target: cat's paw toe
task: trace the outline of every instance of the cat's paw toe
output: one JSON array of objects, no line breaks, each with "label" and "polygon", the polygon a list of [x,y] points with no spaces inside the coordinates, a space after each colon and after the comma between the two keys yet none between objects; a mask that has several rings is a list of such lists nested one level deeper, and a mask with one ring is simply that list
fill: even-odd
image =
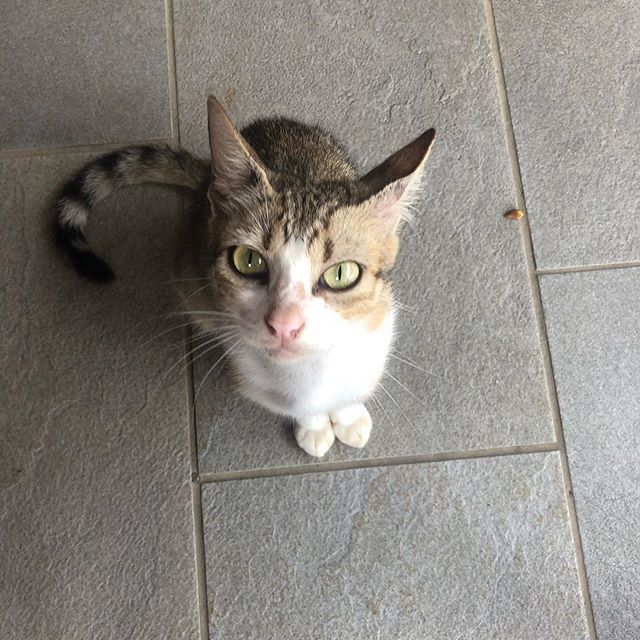
[{"label": "cat's paw toe", "polygon": [[335,439],[334,433],[330,421],[327,416],[326,424],[319,428],[310,428],[302,424],[297,424],[295,428],[295,435],[298,445],[306,452],[310,455],[319,458],[324,456],[334,443]]},{"label": "cat's paw toe", "polygon": [[353,411],[341,416],[341,412],[332,415],[332,421],[333,431],[336,437],[343,443],[349,446],[357,448],[363,448],[368,441],[371,433],[372,425],[371,417],[365,407],[361,405],[355,413]]}]

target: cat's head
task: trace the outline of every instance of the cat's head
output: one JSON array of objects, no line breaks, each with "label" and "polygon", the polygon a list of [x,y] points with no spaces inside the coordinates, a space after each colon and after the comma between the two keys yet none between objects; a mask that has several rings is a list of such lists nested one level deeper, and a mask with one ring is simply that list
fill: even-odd
[{"label": "cat's head", "polygon": [[[234,337],[260,350],[278,362],[289,362],[358,341],[363,332],[376,332],[393,313],[389,276],[398,250],[398,228],[408,218],[412,200],[420,185],[420,178],[435,131],[427,131],[359,180],[350,166],[326,168],[330,179],[310,180],[271,170],[243,137],[214,98],[208,98],[209,126],[213,178],[208,196],[211,204],[210,239],[212,262],[210,273],[217,307],[226,314],[225,326],[231,324]],[[327,159],[339,166],[339,154]]]}]

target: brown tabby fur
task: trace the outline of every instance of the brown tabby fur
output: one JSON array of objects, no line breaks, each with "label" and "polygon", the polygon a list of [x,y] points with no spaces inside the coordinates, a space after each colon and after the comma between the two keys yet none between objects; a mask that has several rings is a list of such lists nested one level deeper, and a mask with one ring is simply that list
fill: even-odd
[{"label": "brown tabby fur", "polygon": [[[215,179],[208,191],[213,213],[209,223],[209,253],[212,257],[212,268],[199,276],[211,275],[212,295],[201,296],[187,292],[183,295],[188,307],[203,309],[202,304],[214,300],[223,308],[231,309],[242,288],[259,286],[255,281],[239,279],[228,264],[226,247],[249,244],[261,253],[268,264],[291,237],[306,243],[314,269],[313,278],[317,282],[327,268],[343,260],[354,260],[364,267],[358,286],[345,291],[334,291],[316,286],[312,292],[326,299],[327,303],[346,319],[363,321],[370,330],[378,328],[390,312],[391,291],[387,276],[395,261],[398,249],[398,237],[387,221],[372,218],[366,201],[372,187],[380,190],[379,177],[372,171],[373,185],[358,181],[356,171],[345,152],[330,135],[318,129],[283,119],[258,121],[238,133],[217,103],[214,112],[216,127],[229,127],[229,135],[241,140],[256,165],[256,174],[247,183],[241,197],[216,188]],[[401,157],[407,166],[387,167],[388,172],[406,175],[424,158],[412,158],[412,163]]]},{"label": "brown tabby fur", "polygon": [[[370,329],[377,329],[389,312],[391,295],[388,275],[396,259],[398,244],[396,230],[401,217],[392,222],[370,215],[371,199],[388,185],[409,175],[424,163],[435,132],[428,131],[360,179],[345,150],[325,131],[283,118],[259,120],[238,132],[215,99],[209,98],[210,122],[249,157],[254,169],[243,183],[225,189],[224,180],[208,163],[200,161],[183,150],[146,145],[109,153],[88,164],[60,190],[56,212],[56,232],[60,243],[82,275],[105,282],[114,276],[109,267],[91,251],[84,235],[84,226],[93,203],[117,187],[145,182],[169,183],[188,187],[194,191],[190,224],[177,264],[180,294],[188,310],[203,311],[218,306],[230,309],[244,288],[259,286],[255,281],[239,278],[228,265],[227,247],[243,244],[256,248],[269,262],[292,237],[306,243],[317,283],[325,269],[343,260],[354,260],[364,267],[360,283],[347,291],[334,291],[315,285],[313,295],[321,296],[346,319],[363,320]],[[199,323],[208,326],[204,314]]]}]

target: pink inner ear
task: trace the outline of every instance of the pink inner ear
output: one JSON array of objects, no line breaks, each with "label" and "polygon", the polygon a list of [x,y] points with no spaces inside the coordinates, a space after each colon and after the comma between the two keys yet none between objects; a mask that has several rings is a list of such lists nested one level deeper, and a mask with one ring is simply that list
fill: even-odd
[{"label": "pink inner ear", "polygon": [[392,197],[397,201],[399,201],[404,193],[411,179],[412,175],[411,173],[410,175],[398,180],[390,185],[392,193]]},{"label": "pink inner ear", "polygon": [[369,199],[366,205],[369,209],[371,216],[381,220],[388,220],[395,229],[403,214],[403,207],[402,198],[411,180],[411,176],[407,176],[390,184],[381,191]]}]

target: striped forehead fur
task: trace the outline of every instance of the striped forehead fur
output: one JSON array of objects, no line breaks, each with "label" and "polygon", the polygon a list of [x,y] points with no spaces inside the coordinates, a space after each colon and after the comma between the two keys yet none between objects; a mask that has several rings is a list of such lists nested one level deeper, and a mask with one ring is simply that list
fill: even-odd
[{"label": "striped forehead fur", "polygon": [[[285,260],[292,243],[305,248],[311,269],[307,285],[314,296],[324,297],[325,303],[346,319],[364,322],[371,330],[378,328],[390,312],[390,286],[388,275],[398,251],[397,222],[391,225],[375,213],[378,208],[394,209],[391,216],[400,221],[408,217],[405,201],[411,206],[408,196],[416,193],[419,181],[410,178],[392,182],[372,195],[366,184],[360,182],[346,154],[327,133],[280,119],[273,121],[260,121],[241,132],[257,156],[246,159],[249,164],[257,161],[253,179],[246,180],[242,188],[214,190],[210,192],[214,215],[211,241],[219,246],[218,255],[225,245],[247,244],[264,253],[267,262]],[[358,286],[348,291],[334,292],[320,286],[319,279],[323,271],[336,261],[352,260],[361,265],[362,273]],[[223,259],[218,264],[226,301],[252,287],[253,283],[231,278]],[[245,167],[245,175],[252,172]],[[243,153],[241,146],[235,152]]]}]

